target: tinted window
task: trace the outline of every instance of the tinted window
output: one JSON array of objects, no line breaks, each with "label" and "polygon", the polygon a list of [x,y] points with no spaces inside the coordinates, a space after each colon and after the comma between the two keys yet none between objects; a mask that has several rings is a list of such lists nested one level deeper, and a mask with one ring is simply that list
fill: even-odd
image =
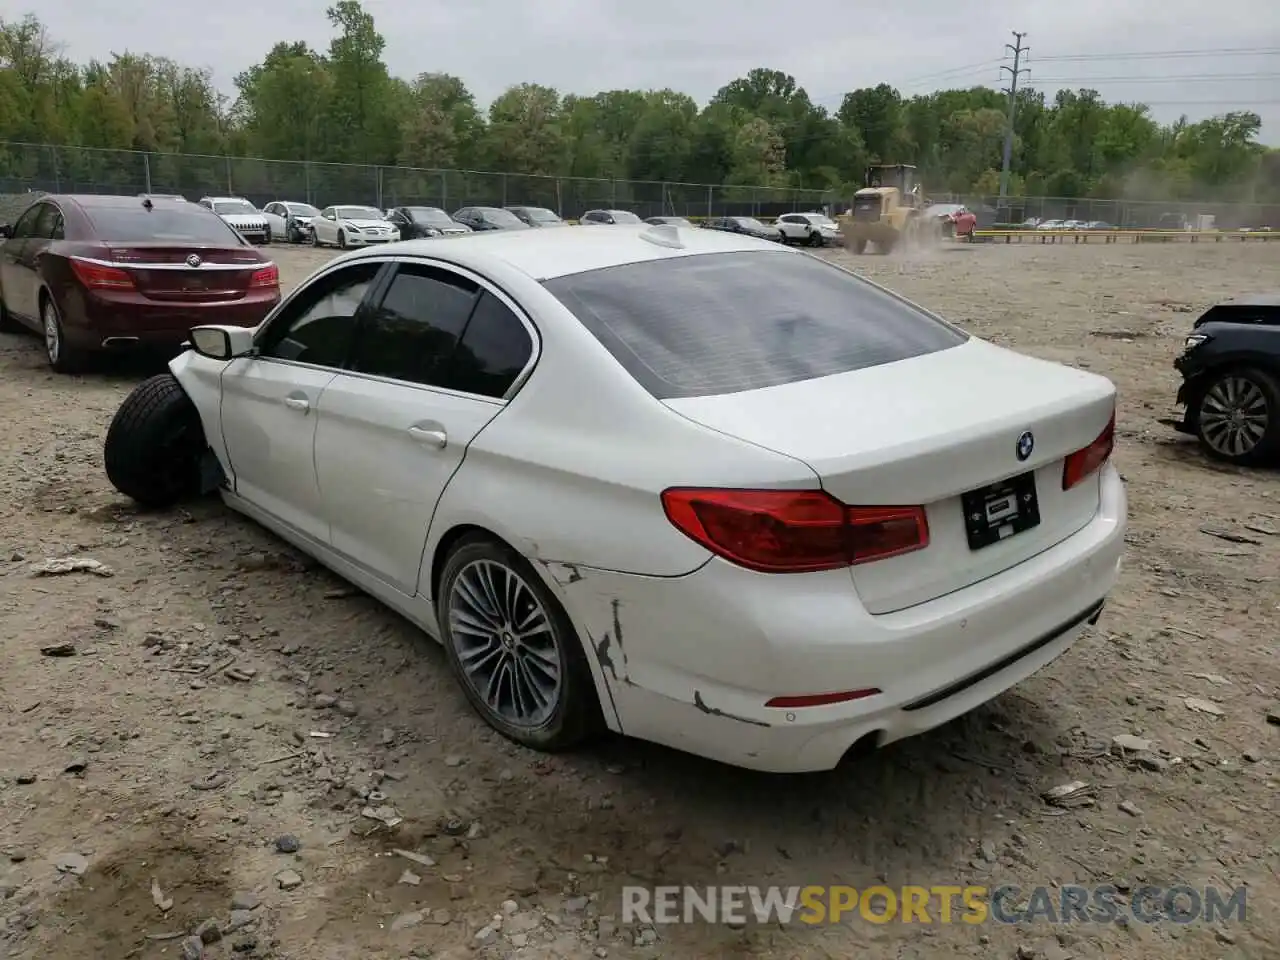
[{"label": "tinted window", "polygon": [[362,326],[350,366],[355,371],[426,385],[442,385],[445,363],[454,351],[471,315],[479,290],[477,285],[463,277],[437,269],[415,266],[401,266],[379,306]]},{"label": "tinted window", "polygon": [[12,233],[14,239],[33,237],[36,220],[47,206],[46,204],[35,204],[22,215],[15,224]]},{"label": "tinted window", "polygon": [[232,246],[242,245],[241,239],[223,220],[198,207],[156,205],[149,210],[140,204],[136,206],[87,206],[85,212],[93,225],[95,235],[99,239],[111,242],[146,242],[151,241]]},{"label": "tinted window", "polygon": [[346,361],[355,332],[355,314],[382,265],[379,261],[359,264],[325,275],[300,292],[273,321],[264,338],[262,353],[267,356],[328,367],[340,367]]},{"label": "tinted window", "polygon": [[464,392],[496,398],[504,395],[527,364],[533,349],[532,340],[525,326],[500,299],[485,290],[481,295],[456,350],[442,374],[438,385]]},{"label": "tinted window", "polygon": [[59,223],[61,219],[60,211],[51,204],[46,203],[39,206],[38,218],[33,228],[32,237],[40,239],[48,239],[53,237],[55,225]]},{"label": "tinted window", "polygon": [[848,273],[815,258],[778,251],[699,255],[624,265],[554,279],[544,283],[643,386],[660,399],[725,394],[837,374],[935,352],[965,342],[967,335]]},{"label": "tinted window", "polygon": [[414,221],[424,224],[447,225],[451,222],[451,218],[442,210],[434,208],[413,207],[415,208],[407,208],[407,212]]}]

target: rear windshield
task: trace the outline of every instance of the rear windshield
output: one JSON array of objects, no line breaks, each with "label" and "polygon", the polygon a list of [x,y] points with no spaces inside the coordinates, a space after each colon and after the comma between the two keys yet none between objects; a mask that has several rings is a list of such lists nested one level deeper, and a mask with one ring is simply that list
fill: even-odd
[{"label": "rear windshield", "polygon": [[152,241],[230,246],[242,245],[239,235],[220,218],[201,207],[193,205],[185,208],[162,208],[158,205],[149,211],[140,205],[136,208],[122,207],[90,207],[85,211],[92,223],[97,238],[106,242],[139,243]]},{"label": "rear windshield", "polygon": [[798,254],[762,251],[696,255],[624,265],[551,279],[544,284],[651,394],[660,399],[728,394],[843,373],[936,352],[966,342],[968,335],[882,290],[819,259]]}]

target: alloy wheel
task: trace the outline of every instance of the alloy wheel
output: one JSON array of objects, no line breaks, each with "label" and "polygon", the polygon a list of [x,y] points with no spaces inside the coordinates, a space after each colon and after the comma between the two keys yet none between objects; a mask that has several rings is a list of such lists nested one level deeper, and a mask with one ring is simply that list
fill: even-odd
[{"label": "alloy wheel", "polygon": [[1200,405],[1199,418],[1200,431],[1206,444],[1217,453],[1229,457],[1240,457],[1251,453],[1263,439],[1267,431],[1270,413],[1266,397],[1260,386],[1244,376],[1228,375],[1214,383],[1205,394]]},{"label": "alloy wheel", "polygon": [[61,334],[56,309],[51,301],[46,300],[42,313],[42,319],[46,351],[49,361],[53,364],[57,365],[61,352]]},{"label": "alloy wheel", "polygon": [[450,592],[448,608],[449,635],[465,681],[493,713],[515,728],[534,729],[546,724],[557,708],[565,685],[559,639],[550,614],[527,581],[516,571],[496,560],[480,559],[467,564],[454,578]]}]

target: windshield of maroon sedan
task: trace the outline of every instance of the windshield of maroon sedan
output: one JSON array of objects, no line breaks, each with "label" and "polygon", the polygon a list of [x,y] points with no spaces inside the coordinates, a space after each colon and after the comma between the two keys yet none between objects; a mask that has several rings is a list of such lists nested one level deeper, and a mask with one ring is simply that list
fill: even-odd
[{"label": "windshield of maroon sedan", "polygon": [[968,335],[904,300],[818,258],[784,252],[760,251],[672,257],[605,268],[551,279],[543,283],[646,390],[659,399],[720,395],[835,375],[932,353],[965,343]]},{"label": "windshield of maroon sedan", "polygon": [[157,205],[149,211],[140,205],[136,207],[88,207],[85,212],[92,224],[95,238],[107,242],[132,243],[156,242],[224,246],[228,247],[242,245],[239,235],[220,218],[209,213],[205,208],[193,205],[186,209],[162,208]]}]

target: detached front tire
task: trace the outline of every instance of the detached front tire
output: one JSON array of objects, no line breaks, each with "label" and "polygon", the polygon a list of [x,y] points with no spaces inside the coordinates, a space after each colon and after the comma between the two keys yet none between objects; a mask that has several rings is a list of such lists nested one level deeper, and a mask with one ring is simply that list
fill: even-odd
[{"label": "detached front tire", "polygon": [[201,462],[207,447],[197,409],[175,378],[169,372],[151,377],[135,388],[118,409],[109,426],[104,445],[104,460],[108,479],[118,491],[145,507],[164,508],[198,495],[201,488]]},{"label": "detached front tire", "polygon": [[1255,368],[1237,368],[1214,374],[1199,393],[1195,406],[1196,432],[1205,450],[1216,459],[1242,466],[1260,465],[1280,459],[1280,380],[1270,372]]},{"label": "detached front tire", "polygon": [[576,747],[597,733],[603,725],[592,675],[583,648],[566,613],[526,560],[502,543],[483,535],[465,537],[449,554],[442,571],[436,602],[439,627],[449,663],[474,710],[494,729],[512,741],[535,750],[554,752]]}]

